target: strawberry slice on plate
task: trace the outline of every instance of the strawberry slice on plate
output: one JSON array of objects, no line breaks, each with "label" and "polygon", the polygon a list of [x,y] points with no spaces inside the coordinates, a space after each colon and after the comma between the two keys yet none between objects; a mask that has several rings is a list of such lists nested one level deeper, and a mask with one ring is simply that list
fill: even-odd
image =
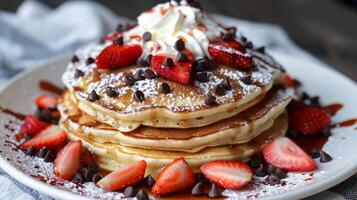
[{"label": "strawberry slice on plate", "polygon": [[113,45],[108,46],[100,53],[96,59],[96,63],[98,68],[103,69],[111,69],[123,67],[128,66],[135,63],[142,53],[142,47],[139,45],[117,45],[113,44]]},{"label": "strawberry slice on plate", "polygon": [[252,57],[248,55],[245,53],[245,49],[238,41],[232,40],[230,41],[217,41],[209,44],[208,51],[212,57],[214,61],[218,62],[218,63],[233,67],[242,69],[247,68],[249,68],[253,66],[253,62]]},{"label": "strawberry slice on plate", "polygon": [[151,192],[157,195],[162,195],[170,193],[184,190],[189,188],[195,183],[196,179],[195,175],[192,170],[184,159],[185,158],[180,158],[176,159],[171,163],[167,166],[163,170],[158,177],[156,182],[152,188]]},{"label": "strawberry slice on plate", "polygon": [[268,144],[263,148],[262,152],[265,159],[268,163],[278,168],[289,171],[309,171],[315,169],[315,164],[313,159],[307,154],[296,144],[286,137],[282,137],[275,139],[272,143]]},{"label": "strawberry slice on plate", "polygon": [[218,185],[224,188],[231,189],[240,189],[252,180],[252,175],[253,173],[251,168],[247,164],[235,161],[211,161],[201,166],[200,170],[209,180]]},{"label": "strawberry slice on plate", "polygon": [[28,135],[30,136],[34,136],[34,135],[42,130],[47,127],[47,124],[41,121],[36,117],[32,115],[27,115],[24,120],[24,123],[21,125],[19,133],[16,135],[16,139],[19,140],[21,140],[24,136]]},{"label": "strawberry slice on plate", "polygon": [[173,62],[172,66],[165,66],[164,61],[165,63],[166,59],[171,58],[172,60],[170,61],[173,61],[175,56],[171,55],[160,54],[158,55],[153,56],[152,61],[152,67],[156,73],[160,76],[165,78],[171,81],[175,81],[180,83],[185,84],[189,83],[192,69],[192,61],[184,62]]},{"label": "strawberry slice on plate", "polygon": [[49,125],[44,129],[34,136],[34,137],[20,145],[20,148],[25,149],[29,147],[33,147],[37,150],[42,149],[40,148],[54,149],[62,144],[66,139],[66,133],[60,129],[60,127],[56,125]]},{"label": "strawberry slice on plate", "polygon": [[71,141],[58,153],[54,162],[54,171],[55,175],[63,179],[68,180],[72,179],[75,174],[77,173],[80,168],[80,160],[82,149],[82,143],[79,139],[78,141]]},{"label": "strawberry slice on plate", "polygon": [[304,135],[313,135],[318,133],[324,129],[325,127],[329,126],[331,122],[331,118],[329,114],[324,110],[320,108],[314,107],[306,107],[306,108],[298,110],[295,111],[289,114],[289,121],[291,128],[295,129],[295,130]]},{"label": "strawberry slice on plate", "polygon": [[141,160],[141,161],[127,165],[116,170],[112,172],[100,180],[97,184],[100,188],[111,191],[117,190],[121,190],[127,187],[127,186],[131,186],[139,182],[144,179],[145,172],[147,164],[144,160]]},{"label": "strawberry slice on plate", "polygon": [[58,102],[58,98],[55,97],[50,95],[45,94],[40,96],[36,99],[36,104],[39,108],[43,109],[54,108],[56,107]]}]

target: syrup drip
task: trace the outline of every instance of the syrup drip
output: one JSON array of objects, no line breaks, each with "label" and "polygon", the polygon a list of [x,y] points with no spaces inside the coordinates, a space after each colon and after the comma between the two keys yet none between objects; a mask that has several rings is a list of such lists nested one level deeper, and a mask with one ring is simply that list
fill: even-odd
[{"label": "syrup drip", "polygon": [[63,95],[62,94],[64,91],[64,89],[63,89],[58,86],[57,86],[54,84],[46,80],[40,80],[39,82],[39,86],[42,90],[51,92],[52,93],[59,95]]},{"label": "syrup drip", "polygon": [[308,153],[312,150],[311,149],[315,148],[321,151],[324,145],[328,140],[328,136],[323,136],[322,134],[318,134],[318,135],[307,136],[299,135],[299,136],[295,138],[291,138],[296,144]]},{"label": "syrup drip", "polygon": [[341,110],[343,107],[343,105],[339,103],[334,103],[336,104],[332,104],[327,106],[322,107],[332,116],[335,116],[339,110]]},{"label": "syrup drip", "polygon": [[357,124],[357,118],[352,118],[354,119],[345,120],[347,121],[340,122],[331,126],[333,128],[346,127],[351,126],[355,124]]}]

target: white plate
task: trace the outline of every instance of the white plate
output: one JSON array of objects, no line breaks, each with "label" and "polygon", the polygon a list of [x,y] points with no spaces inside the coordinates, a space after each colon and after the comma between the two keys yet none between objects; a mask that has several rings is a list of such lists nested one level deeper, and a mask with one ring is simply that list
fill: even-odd
[{"label": "white plate", "polygon": [[[309,174],[290,174],[287,182],[291,181],[291,185],[285,187],[279,186],[274,187],[270,186],[262,186],[265,188],[246,189],[239,192],[227,192],[226,194],[234,195],[231,198],[253,195],[259,193],[259,197],[266,199],[296,199],[309,196],[327,189],[337,184],[351,176],[357,172],[357,147],[356,143],[357,139],[357,131],[355,127],[341,128],[333,130],[333,134],[323,149],[330,154],[334,158],[332,162],[325,164],[318,163],[318,169],[315,171],[311,181],[298,181],[304,178],[309,179]],[[314,95],[319,95],[324,104],[339,102],[344,103],[344,108],[333,118],[333,122],[337,122],[352,118],[357,116],[357,107],[355,102],[357,99],[357,88],[355,83],[344,76],[328,68],[324,68],[317,64],[313,65],[309,62],[297,58],[278,55],[275,55],[291,74],[301,81],[305,90]],[[65,68],[68,58],[65,58],[20,74],[10,81],[0,92],[0,106],[24,113],[33,113],[35,108],[34,100],[41,92],[38,87],[39,80],[47,79],[57,84],[61,84],[60,77]],[[22,158],[22,152],[15,151],[10,147],[3,146],[4,141],[7,137],[5,132],[1,130],[0,137],[0,167],[20,182],[32,188],[55,198],[64,199],[88,199],[88,197],[79,195],[77,190],[72,188],[70,183],[66,183],[65,186],[51,186],[35,179],[28,175],[35,170],[28,167],[40,159]],[[86,194],[97,195],[103,191],[96,189],[93,185],[87,185]],[[51,175],[51,164],[45,164],[41,162],[40,170],[47,170],[46,173]],[[101,198],[118,198],[122,195],[112,196],[113,193],[100,194]],[[0,127],[8,120],[1,116],[0,121]],[[22,161],[27,163],[18,163],[14,157],[21,157]],[[261,192],[264,190],[270,190],[267,192]]]}]

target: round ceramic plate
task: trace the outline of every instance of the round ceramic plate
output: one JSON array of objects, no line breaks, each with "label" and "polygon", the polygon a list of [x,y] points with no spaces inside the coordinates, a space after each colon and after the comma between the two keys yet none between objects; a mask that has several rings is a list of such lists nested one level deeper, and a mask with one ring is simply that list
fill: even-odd
[{"label": "round ceramic plate", "polygon": [[[289,173],[288,179],[284,179],[284,184],[273,186],[265,184],[252,184],[238,192],[226,190],[224,194],[234,199],[262,198],[267,199],[298,199],[309,196],[327,189],[341,182],[357,172],[357,154],[352,152],[357,152],[357,133],[356,126],[333,129],[333,133],[322,149],[328,153],[334,158],[331,162],[323,164],[317,161],[318,168],[312,173]],[[60,199],[88,199],[92,198],[111,199],[120,199],[122,194],[114,192],[106,192],[98,188],[92,183],[87,183],[79,186],[69,182],[58,180],[53,176],[51,163],[45,163],[41,158],[32,158],[17,150],[13,135],[21,122],[17,119],[3,113],[0,116],[0,167],[20,182],[47,195]],[[357,107],[355,102],[357,98],[357,88],[355,83],[344,76],[328,68],[322,66],[317,62],[309,62],[290,56],[276,54],[275,57],[286,67],[287,71],[302,82],[304,90],[311,94],[320,96],[323,104],[339,102],[345,106],[333,119],[334,123],[357,117]],[[0,104],[3,108],[7,108],[22,113],[33,113],[35,109],[34,100],[42,91],[38,87],[39,80],[48,80],[61,86],[61,76],[69,59],[65,58],[23,73],[11,80],[0,92]],[[264,179],[257,178],[253,181],[263,183]]]}]

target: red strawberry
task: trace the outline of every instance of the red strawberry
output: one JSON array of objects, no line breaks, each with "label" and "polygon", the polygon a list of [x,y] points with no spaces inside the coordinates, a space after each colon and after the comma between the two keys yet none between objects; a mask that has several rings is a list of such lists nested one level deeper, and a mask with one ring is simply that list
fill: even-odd
[{"label": "red strawberry", "polygon": [[308,106],[305,104],[304,103],[304,102],[293,99],[288,105],[287,108],[290,113],[293,112],[304,109]]},{"label": "red strawberry", "polygon": [[185,84],[189,83],[190,79],[190,75],[192,70],[192,61],[184,62],[175,62],[173,66],[169,67],[164,66],[164,62],[167,57],[171,58],[174,60],[172,55],[166,55],[160,54],[162,55],[155,55],[152,59],[152,66],[155,72],[160,76],[172,81],[181,82],[179,83]]},{"label": "red strawberry", "polygon": [[55,108],[58,102],[58,99],[52,96],[46,94],[39,96],[36,100],[36,104],[39,108],[44,109],[51,108]]},{"label": "red strawberry", "polygon": [[20,145],[21,149],[25,149],[29,147],[32,147],[38,150],[44,147],[48,149],[54,149],[58,146],[62,144],[66,139],[66,133],[60,129],[60,127],[56,125],[50,125],[44,129],[29,140]]},{"label": "red strawberry", "polygon": [[88,150],[87,149],[82,152],[82,156],[81,161],[82,159],[82,164],[84,164],[89,165],[87,164],[95,163],[95,158],[93,154]]},{"label": "red strawberry", "polygon": [[253,61],[251,56],[245,54],[245,50],[243,46],[238,42],[234,40],[230,41],[219,41],[209,44],[208,50],[213,59],[217,62],[225,65],[234,67],[239,68],[248,68],[253,66]]},{"label": "red strawberry", "polygon": [[191,187],[195,182],[195,175],[192,170],[184,159],[185,158],[180,158],[176,159],[171,163],[167,166],[163,170],[158,177],[156,182],[152,188],[151,192],[157,195],[162,195],[170,193],[184,190]]},{"label": "red strawberry", "polygon": [[145,161],[141,159],[141,161],[134,163],[128,165],[120,168],[115,171],[112,172],[100,180],[97,184],[99,187],[103,189],[112,191],[117,190],[121,190],[128,186],[131,186],[139,182],[144,179],[145,171],[147,166]]},{"label": "red strawberry", "polygon": [[24,122],[21,127],[19,132],[16,136],[17,141],[18,140],[22,139],[25,135],[33,136],[37,133],[46,128],[47,124],[41,121],[36,117],[32,115],[27,115],[25,118]]},{"label": "red strawberry", "polygon": [[201,166],[200,170],[209,180],[218,185],[225,188],[230,189],[237,189],[241,188],[251,181],[253,172],[251,168],[247,164],[235,161],[211,161]]},{"label": "red strawberry", "polygon": [[142,53],[142,49],[140,45],[111,45],[107,47],[99,54],[99,55],[96,60],[97,67],[103,69],[110,69],[123,67],[128,66],[135,63]]},{"label": "red strawberry", "polygon": [[309,171],[315,169],[315,164],[313,159],[307,154],[298,146],[296,144],[286,137],[282,137],[275,139],[272,143],[268,144],[263,148],[262,152],[265,159],[268,163],[278,168],[289,171]]},{"label": "red strawberry", "polygon": [[80,158],[82,150],[82,143],[79,139],[78,141],[71,141],[58,153],[54,162],[54,171],[55,175],[63,179],[68,180],[72,179],[75,174],[77,173],[80,168]]},{"label": "red strawberry", "polygon": [[289,87],[295,88],[299,87],[299,83],[298,85],[297,82],[289,75],[285,75],[281,78],[281,82],[285,85]]},{"label": "red strawberry", "polygon": [[329,114],[324,110],[320,108],[314,107],[306,107],[306,108],[298,110],[289,114],[289,121],[291,128],[295,129],[296,130],[300,133],[306,135],[312,135],[320,132],[321,131],[331,123],[331,118]]}]

